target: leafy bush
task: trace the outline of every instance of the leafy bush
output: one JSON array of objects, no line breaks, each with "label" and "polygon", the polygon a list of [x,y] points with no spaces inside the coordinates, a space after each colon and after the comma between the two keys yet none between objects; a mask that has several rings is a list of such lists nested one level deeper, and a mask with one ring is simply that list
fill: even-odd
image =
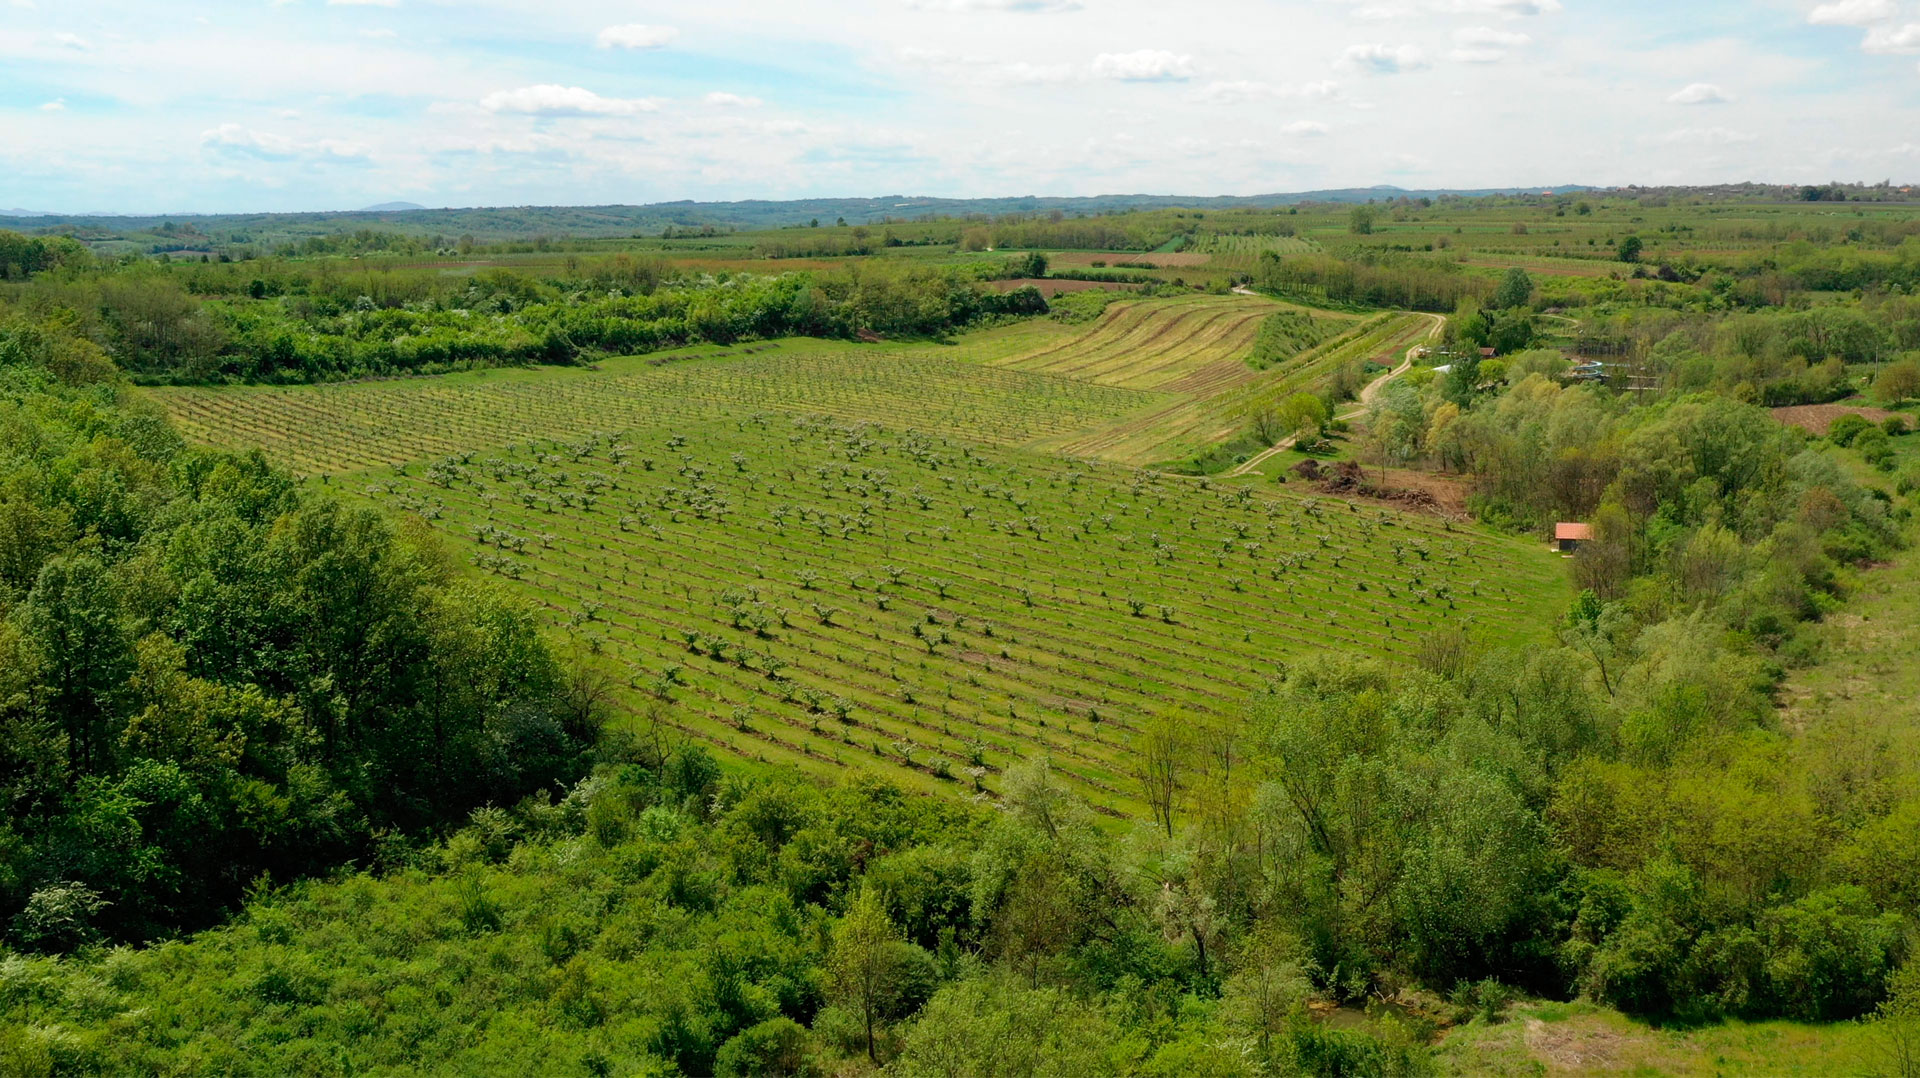
[{"label": "leafy bush", "polygon": [[1827,439],[1834,444],[1843,447],[1851,446],[1859,434],[1870,428],[1872,424],[1860,415],[1849,413],[1838,417],[1828,426]]}]

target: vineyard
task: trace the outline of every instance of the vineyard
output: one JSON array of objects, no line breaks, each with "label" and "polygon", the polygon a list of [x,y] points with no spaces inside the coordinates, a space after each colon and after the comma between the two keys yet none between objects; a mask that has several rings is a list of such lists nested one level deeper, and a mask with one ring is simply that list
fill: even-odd
[{"label": "vineyard", "polygon": [[1245,362],[1261,320],[1286,307],[1261,297],[1186,297],[1118,302],[1091,325],[1071,326],[1040,320],[970,335],[959,345],[871,345],[799,339],[611,360],[594,369],[492,370],[427,380],[390,380],[308,387],[165,388],[154,391],[190,438],[229,448],[259,448],[309,474],[351,472],[533,438],[572,436],[587,415],[601,428],[632,429],[700,420],[740,409],[816,412],[998,445],[1042,448],[1139,465],[1172,459],[1231,435],[1245,420],[1246,400],[1300,387],[1363,350],[1384,352],[1393,342],[1375,331],[1390,322],[1315,311],[1311,315],[1340,332],[1298,359],[1262,373]]},{"label": "vineyard", "polygon": [[1249,273],[1256,267],[1261,254],[1271,252],[1282,256],[1311,253],[1322,249],[1315,242],[1301,237],[1291,236],[1215,234],[1204,235],[1192,250],[1209,256],[1207,264],[1212,268],[1234,272]]},{"label": "vineyard", "polygon": [[660,428],[758,409],[810,411],[957,436],[991,444],[1022,445],[1109,423],[1168,398],[1047,375],[1001,370],[938,354],[813,341],[794,341],[676,356],[612,360],[599,369],[478,372],[440,379],[412,379],[298,388],[171,388],[154,392],[189,438],[225,448],[257,448],[301,471],[318,474],[350,472],[535,438],[571,437],[585,426],[619,429]]},{"label": "vineyard", "polygon": [[[1169,391],[1200,396],[1247,373],[1244,361],[1262,320],[1283,308],[1264,298],[1235,296],[1227,298],[1194,297],[1117,303],[1082,333],[1049,344],[1033,352],[990,360],[996,365],[1125,388]],[[1353,321],[1352,317],[1313,311],[1315,316],[1335,325]]]},{"label": "vineyard", "polygon": [[960,347],[784,342],[610,361],[600,368],[477,372],[451,377],[307,387],[156,391],[190,438],[223,447],[255,448],[443,529],[479,570],[516,582],[605,667],[625,710],[745,757],[828,773],[859,762],[923,787],[990,792],[1009,762],[1046,754],[1070,783],[1113,812],[1133,809],[1127,744],[1155,715],[1227,716],[1292,658],[1324,648],[1404,659],[1432,630],[1461,625],[1512,638],[1566,599],[1559,564],[1531,545],[1424,518],[1158,476],[1128,467],[1233,431],[1249,402],[1306,385],[1359,358],[1389,360],[1429,325],[1419,316],[1325,316],[1335,335],[1264,373],[1245,362],[1256,327],[1281,306],[1260,297],[1195,297],[1118,303],[1090,326],[1028,322],[968,337]]},{"label": "vineyard", "polygon": [[851,765],[877,767],[919,787],[991,792],[1004,766],[1045,754],[1068,781],[1111,812],[1134,809],[1127,746],[1142,725],[1161,712],[1201,718],[1231,714],[1289,659],[1327,648],[1403,660],[1431,630],[1456,625],[1513,638],[1565,600],[1558,563],[1529,544],[1329,500],[1284,498],[1157,477],[1110,464],[980,448],[932,433],[893,433],[866,423],[741,409],[727,418],[526,442],[355,479],[369,497],[436,522],[481,570],[518,582],[588,651],[602,655],[628,710],[742,756],[829,772]]}]

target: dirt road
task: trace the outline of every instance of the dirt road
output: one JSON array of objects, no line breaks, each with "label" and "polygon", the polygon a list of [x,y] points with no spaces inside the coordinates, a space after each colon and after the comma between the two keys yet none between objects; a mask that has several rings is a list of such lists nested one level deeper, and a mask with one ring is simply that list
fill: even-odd
[{"label": "dirt road", "polygon": [[[1364,387],[1355,406],[1335,415],[1334,419],[1350,419],[1364,414],[1385,386],[1411,369],[1417,351],[1426,345],[1420,344],[1408,349],[1401,364]],[[1298,438],[1298,434],[1288,436],[1271,448],[1255,456],[1226,474],[1227,479],[1249,474],[1270,458],[1292,448]],[[1432,324],[1426,338],[1427,343],[1439,339],[1445,325],[1445,317],[1438,315],[1422,315],[1431,320]]]}]

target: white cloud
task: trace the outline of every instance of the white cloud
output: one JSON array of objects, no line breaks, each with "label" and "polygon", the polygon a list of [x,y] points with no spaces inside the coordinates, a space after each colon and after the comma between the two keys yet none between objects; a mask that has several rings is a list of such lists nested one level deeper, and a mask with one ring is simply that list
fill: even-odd
[{"label": "white cloud", "polygon": [[1562,10],[1561,0],[1435,0],[1429,5],[1432,10],[1452,14],[1499,15],[1511,18],[1528,17],[1556,13]]},{"label": "white cloud", "polygon": [[1338,61],[1338,66],[1375,74],[1397,74],[1421,69],[1429,66],[1424,54],[1418,47],[1410,45],[1392,46],[1376,44],[1355,44],[1346,49]]},{"label": "white cloud", "polygon": [[1161,50],[1142,49],[1126,53],[1107,53],[1097,56],[1091,66],[1092,73],[1097,77],[1127,81],[1181,81],[1191,78],[1194,71],[1192,57]]},{"label": "white cloud", "polygon": [[1028,14],[1080,11],[1083,6],[1078,0],[909,0],[909,6],[922,10],[942,11],[960,13],[1005,13]]},{"label": "white cloud", "polygon": [[1671,131],[1662,137],[1660,141],[1671,144],[1693,144],[1714,146],[1729,145],[1754,142],[1759,137],[1751,133],[1743,132],[1723,127],[1688,128]]},{"label": "white cloud", "polygon": [[325,0],[329,6],[363,6],[394,7],[398,6],[399,0]]},{"label": "white cloud", "polygon": [[1692,106],[1729,103],[1732,99],[1726,91],[1714,84],[1701,82],[1691,84],[1674,93],[1667,98],[1667,102],[1671,104]]},{"label": "white cloud", "polygon": [[254,130],[235,123],[226,123],[201,133],[201,145],[211,150],[274,161],[309,159],[357,160],[368,158],[371,149],[363,144],[331,139],[304,141],[273,133]]},{"label": "white cloud", "polygon": [[1457,47],[1449,55],[1455,61],[1469,63],[1493,63],[1507,58],[1510,50],[1530,44],[1532,39],[1527,34],[1497,30],[1487,26],[1457,30],[1453,36]]},{"label": "white cloud", "polygon": [[1034,85],[1063,83],[1075,79],[1078,73],[1069,65],[1038,65],[1022,61],[1008,62],[982,56],[958,55],[941,51],[908,47],[898,50],[898,58],[907,65],[924,70],[931,70],[958,81],[987,85]]},{"label": "white cloud", "polygon": [[1862,45],[1863,51],[1876,54],[1907,54],[1920,53],[1920,24],[1907,24],[1897,28],[1879,27],[1869,31]]},{"label": "white cloud", "polygon": [[1453,36],[1456,43],[1463,46],[1513,48],[1528,45],[1532,39],[1524,33],[1503,31],[1487,27],[1476,27],[1456,31]]},{"label": "white cloud", "polygon": [[614,48],[648,50],[663,48],[678,36],[678,30],[672,27],[637,24],[612,25],[600,31],[596,38],[598,48],[609,49]]},{"label": "white cloud", "polygon": [[658,103],[648,99],[629,99],[607,98],[580,87],[569,87],[556,84],[539,84],[511,90],[495,91],[480,99],[480,107],[490,112],[548,116],[596,116],[629,115],[657,110]]},{"label": "white cloud", "polygon": [[727,92],[714,91],[706,94],[704,100],[707,104],[722,107],[757,107],[763,104],[762,100],[756,97],[739,95]]},{"label": "white cloud", "polygon": [[87,40],[79,35],[69,32],[58,32],[51,35],[52,42],[64,48],[81,51],[88,51],[92,47]]},{"label": "white cloud", "polygon": [[1557,13],[1563,9],[1560,0],[1414,0],[1396,5],[1371,4],[1364,0],[1327,0],[1348,5],[1354,18],[1367,21],[1396,21],[1428,14],[1481,16],[1493,16],[1514,19]]},{"label": "white cloud", "polygon": [[1331,99],[1339,96],[1339,84],[1330,80],[1295,86],[1245,80],[1213,81],[1192,94],[1192,100],[1205,103],[1232,105],[1254,100],[1299,98],[1315,100]]},{"label": "white cloud", "polygon": [[1330,132],[1330,128],[1324,123],[1303,120],[1293,122],[1286,125],[1281,129],[1284,134],[1294,137],[1316,137],[1327,136]]},{"label": "white cloud", "polygon": [[396,32],[388,28],[369,28],[359,31],[360,36],[375,40],[389,40],[397,37]]},{"label": "white cloud", "polygon": [[1892,0],[1837,0],[1815,7],[1807,18],[1811,24],[1864,27],[1894,18],[1898,10]]},{"label": "white cloud", "polygon": [[64,111],[66,108],[64,98],[56,98],[56,99],[48,101],[39,106],[39,110],[50,112]]}]

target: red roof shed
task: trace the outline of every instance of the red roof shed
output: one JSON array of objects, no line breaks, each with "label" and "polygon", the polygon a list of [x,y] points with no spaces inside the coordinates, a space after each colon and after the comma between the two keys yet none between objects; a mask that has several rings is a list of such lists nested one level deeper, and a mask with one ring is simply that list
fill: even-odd
[{"label": "red roof shed", "polygon": [[1585,523],[1561,522],[1555,525],[1554,540],[1557,549],[1563,552],[1571,552],[1577,550],[1581,543],[1592,540],[1592,526]]}]

